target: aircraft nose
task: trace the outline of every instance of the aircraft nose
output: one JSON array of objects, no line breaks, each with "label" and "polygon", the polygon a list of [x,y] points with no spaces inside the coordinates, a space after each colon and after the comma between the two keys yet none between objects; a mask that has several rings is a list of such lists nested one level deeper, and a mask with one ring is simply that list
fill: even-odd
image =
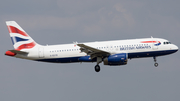
[{"label": "aircraft nose", "polygon": [[177,52],[178,50],[178,46],[174,45],[173,46],[173,50],[174,48]]},{"label": "aircraft nose", "polygon": [[175,45],[175,49],[178,50],[178,46]]}]

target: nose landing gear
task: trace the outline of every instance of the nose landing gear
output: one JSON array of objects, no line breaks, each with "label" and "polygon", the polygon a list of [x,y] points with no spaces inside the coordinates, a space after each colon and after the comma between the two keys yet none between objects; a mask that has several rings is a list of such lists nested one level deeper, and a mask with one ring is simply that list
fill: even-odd
[{"label": "nose landing gear", "polygon": [[158,63],[154,63],[154,66],[157,67],[158,65]]},{"label": "nose landing gear", "polygon": [[155,67],[159,66],[157,65],[159,64],[155,61],[157,61],[155,55],[153,58],[155,63],[154,64]]}]

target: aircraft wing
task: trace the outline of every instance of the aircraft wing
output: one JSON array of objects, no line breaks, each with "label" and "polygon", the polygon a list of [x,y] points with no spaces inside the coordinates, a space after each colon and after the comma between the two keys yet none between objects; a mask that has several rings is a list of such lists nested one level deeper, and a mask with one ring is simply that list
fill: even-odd
[{"label": "aircraft wing", "polygon": [[80,47],[82,48],[80,48],[81,52],[83,52],[88,53],[86,54],[91,56],[91,60],[92,59],[96,57],[106,57],[110,55],[110,53],[105,51],[101,50],[88,46],[84,44],[76,44]]}]

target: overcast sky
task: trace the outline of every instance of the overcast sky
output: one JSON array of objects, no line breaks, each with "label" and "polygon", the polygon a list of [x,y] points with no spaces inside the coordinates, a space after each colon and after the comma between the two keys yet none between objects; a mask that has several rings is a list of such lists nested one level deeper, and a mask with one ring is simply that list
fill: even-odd
[{"label": "overcast sky", "polygon": [[1,46],[0,55],[0,101],[179,101],[180,99],[180,52],[166,56],[158,57],[157,61],[159,64],[158,68],[155,68],[153,58],[146,58],[129,60],[127,65],[123,66],[105,66],[100,63],[101,70],[98,74],[94,70],[95,63],[88,63],[56,64],[39,62],[14,58],[3,55],[6,51],[13,48],[5,22],[5,21],[14,20],[38,43],[44,45],[71,43],[74,41],[83,42],[98,41],[115,40],[126,39],[155,37],[167,39],[168,40],[180,47],[180,11],[180,0],[27,0],[3,0],[0,4],[0,27],[1,33],[0,42]]}]

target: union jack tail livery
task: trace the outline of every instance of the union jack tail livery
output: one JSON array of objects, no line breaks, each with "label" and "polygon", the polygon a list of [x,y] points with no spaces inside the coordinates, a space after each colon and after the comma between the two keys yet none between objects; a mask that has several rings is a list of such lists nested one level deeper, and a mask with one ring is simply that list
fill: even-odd
[{"label": "union jack tail livery", "polygon": [[36,46],[41,46],[37,44],[23,29],[14,21],[6,21],[6,24],[11,38],[13,46],[14,46],[14,50],[10,50],[6,51],[5,55],[11,56],[20,55],[26,55]]},{"label": "union jack tail livery", "polygon": [[20,50],[18,51],[25,49],[30,49],[34,47],[37,43],[22,29],[15,21],[7,21],[6,23],[8,28],[11,39],[15,50]]}]

